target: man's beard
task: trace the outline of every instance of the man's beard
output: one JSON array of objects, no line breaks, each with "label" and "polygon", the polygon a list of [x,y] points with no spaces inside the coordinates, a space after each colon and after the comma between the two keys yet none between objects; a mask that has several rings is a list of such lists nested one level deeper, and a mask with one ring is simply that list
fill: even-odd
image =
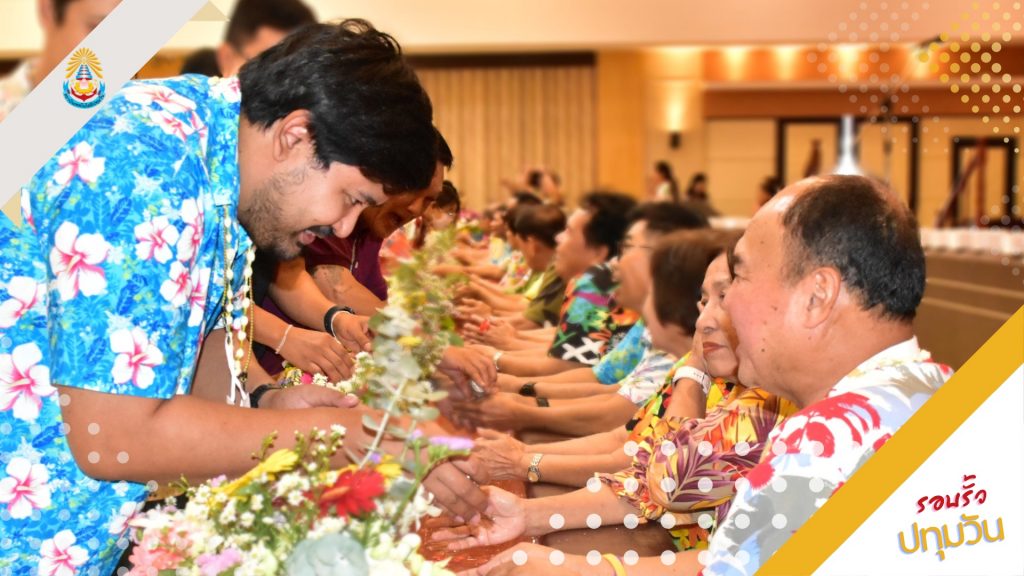
[{"label": "man's beard", "polygon": [[[308,168],[296,168],[286,172],[276,172],[263,184],[254,190],[249,205],[245,207],[239,206],[238,217],[240,224],[246,229],[257,248],[271,252],[278,260],[290,260],[300,255],[303,246],[298,239],[300,232],[289,232],[281,229],[283,214],[282,206],[285,200],[286,190],[298,190],[305,180]],[[320,229],[314,232],[320,234]]]}]

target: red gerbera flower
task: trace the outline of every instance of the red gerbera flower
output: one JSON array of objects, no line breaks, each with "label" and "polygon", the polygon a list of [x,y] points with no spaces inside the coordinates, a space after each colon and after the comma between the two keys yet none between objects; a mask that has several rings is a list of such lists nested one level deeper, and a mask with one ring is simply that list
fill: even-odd
[{"label": "red gerbera flower", "polygon": [[323,492],[320,498],[319,504],[322,517],[332,513],[340,516],[359,515],[373,511],[376,506],[373,499],[385,493],[384,478],[376,470],[348,470],[341,473],[333,485]]}]

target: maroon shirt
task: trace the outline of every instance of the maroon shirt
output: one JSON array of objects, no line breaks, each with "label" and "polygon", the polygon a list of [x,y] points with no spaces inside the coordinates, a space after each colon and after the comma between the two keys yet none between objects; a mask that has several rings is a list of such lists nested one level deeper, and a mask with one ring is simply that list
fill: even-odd
[{"label": "maroon shirt", "polygon": [[307,270],[311,273],[316,266],[325,265],[334,265],[348,268],[356,280],[381,300],[387,300],[387,284],[381,269],[379,256],[383,242],[358,226],[348,238],[338,238],[334,236],[318,238],[303,250]]},{"label": "maroon shirt", "polygon": [[[325,265],[333,265],[346,267],[351,271],[355,279],[381,300],[387,300],[387,284],[381,269],[379,255],[383,242],[372,235],[361,227],[357,226],[350,236],[344,239],[333,236],[318,238],[303,250],[307,272],[311,273],[316,266]],[[283,358],[273,352],[273,348],[265,347],[259,354],[259,362],[271,375],[282,370]],[[267,295],[259,305],[290,324],[299,325],[296,321],[290,318],[274,304],[271,298]],[[307,327],[316,330],[323,330],[323,325]],[[353,252],[356,258],[353,263]]]}]

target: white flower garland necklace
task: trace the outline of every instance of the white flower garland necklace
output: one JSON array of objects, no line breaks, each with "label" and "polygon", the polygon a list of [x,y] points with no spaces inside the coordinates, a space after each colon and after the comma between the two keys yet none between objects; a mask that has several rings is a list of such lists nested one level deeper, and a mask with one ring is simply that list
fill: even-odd
[{"label": "white flower garland necklace", "polygon": [[[231,379],[230,389],[226,399],[229,404],[249,406],[249,397],[246,387],[249,366],[252,356],[254,313],[254,305],[252,301],[252,270],[255,257],[255,245],[250,245],[245,254],[245,265],[243,275],[243,289],[239,309],[241,314],[236,317],[236,296],[232,290],[231,286],[234,275],[232,264],[237,252],[231,245],[232,236],[231,229],[233,221],[225,205],[223,222],[224,228],[224,290],[222,316],[225,329],[225,347]],[[235,342],[236,337],[239,345],[236,349]]]}]

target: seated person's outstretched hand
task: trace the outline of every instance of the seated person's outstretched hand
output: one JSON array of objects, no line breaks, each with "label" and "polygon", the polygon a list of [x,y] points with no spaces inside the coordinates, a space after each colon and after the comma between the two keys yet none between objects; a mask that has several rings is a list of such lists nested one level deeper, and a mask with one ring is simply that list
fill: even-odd
[{"label": "seated person's outstretched hand", "polygon": [[[444,352],[438,367],[455,385],[461,388],[465,396],[472,397],[478,396],[486,391],[495,389],[496,385],[497,373],[492,358],[485,353],[475,348],[467,347],[449,346]],[[476,382],[477,390],[473,389],[471,382]]]},{"label": "seated person's outstretched hand", "polygon": [[434,497],[434,503],[463,522],[467,519],[479,518],[485,511],[488,504],[488,497],[470,477],[469,472],[471,465],[464,460],[452,460],[440,464],[433,468],[423,481],[423,485]]},{"label": "seated person's outstretched hand", "polygon": [[522,411],[533,402],[531,398],[505,392],[498,392],[481,400],[467,401],[452,400],[452,407],[465,418],[473,422],[478,426],[484,426],[501,430],[517,430],[527,425],[523,420]]},{"label": "seated person's outstretched hand", "polygon": [[487,498],[483,516],[478,516],[463,524],[436,531],[432,536],[433,540],[447,542],[449,550],[456,551],[479,546],[487,546],[511,541],[524,535],[526,530],[526,516],[522,499],[508,492],[493,486],[486,486],[482,488]]},{"label": "seated person's outstretched hand", "polygon": [[470,318],[475,315],[482,317],[488,317],[492,315],[493,311],[491,307],[479,300],[472,298],[464,298],[456,308],[456,316],[460,318]]},{"label": "seated person's outstretched hand", "polygon": [[498,348],[506,348],[516,340],[518,335],[517,330],[507,322],[494,318],[486,318],[474,315],[464,324],[463,331],[466,338],[475,343],[479,343]]},{"label": "seated person's outstretched hand", "polygon": [[490,429],[481,428],[477,430],[479,435],[475,442],[471,459],[475,461],[479,467],[485,470],[488,478],[492,480],[508,480],[512,479],[521,480],[525,478],[529,463],[525,462],[526,454],[525,445],[510,435]]},{"label": "seated person's outstretched hand", "polygon": [[332,382],[348,379],[353,373],[354,359],[344,346],[327,333],[309,330],[295,326],[290,332],[289,336],[280,350],[280,355],[293,365],[311,374],[324,374]]},{"label": "seated person's outstretched hand", "polygon": [[369,328],[369,317],[345,313],[336,313],[332,319],[332,323],[336,339],[347,349],[355,353],[361,351],[370,351],[372,347]]},{"label": "seated person's outstretched hand", "polygon": [[351,394],[346,394],[321,386],[309,384],[293,386],[278,390],[271,390],[264,393],[259,402],[260,409],[300,409],[322,407],[353,408],[359,404],[359,398]]},{"label": "seated person's outstretched hand", "polygon": [[577,576],[593,574],[595,569],[579,557],[566,555],[562,555],[563,560],[561,564],[557,566],[551,561],[552,553],[557,551],[553,548],[532,543],[521,543],[497,555],[485,564],[477,568],[458,573],[458,576]]}]

